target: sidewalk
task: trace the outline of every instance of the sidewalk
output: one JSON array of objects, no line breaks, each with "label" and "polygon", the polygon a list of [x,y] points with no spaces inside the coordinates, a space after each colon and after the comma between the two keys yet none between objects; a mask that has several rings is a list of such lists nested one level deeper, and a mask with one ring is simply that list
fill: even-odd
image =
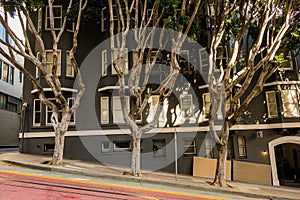
[{"label": "sidewalk", "polygon": [[127,175],[123,175],[124,168],[119,170],[115,168],[114,169],[97,163],[77,160],[72,160],[64,159],[65,165],[61,166],[53,166],[42,163],[51,159],[49,156],[23,154],[16,152],[6,152],[0,155],[0,161],[12,164],[35,169],[59,172],[83,175],[108,179],[115,179],[119,180],[144,183],[157,184],[181,188],[199,190],[220,193],[229,193],[247,197],[266,199],[300,199],[300,189],[281,186],[281,187],[250,184],[235,182],[227,182],[234,188],[225,188],[215,187],[208,184],[207,181],[212,181],[207,179],[185,175],[178,175],[177,183],[174,174],[158,172],[143,172],[143,177],[134,177]]}]

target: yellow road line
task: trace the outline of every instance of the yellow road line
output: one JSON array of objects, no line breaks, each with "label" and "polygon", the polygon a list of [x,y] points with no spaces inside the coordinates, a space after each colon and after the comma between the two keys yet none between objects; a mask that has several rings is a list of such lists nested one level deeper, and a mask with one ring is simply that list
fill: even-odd
[{"label": "yellow road line", "polygon": [[[83,183],[88,184],[99,185],[109,187],[116,187],[124,189],[132,189],[142,191],[146,191],[158,193],[163,193],[167,194],[184,196],[188,197],[203,198],[214,200],[226,200],[222,198],[214,198],[205,196],[201,196],[193,194],[189,194],[178,192],[162,191],[164,190],[145,188],[140,188],[132,186],[121,185],[115,184],[106,183],[89,181],[83,180],[76,180],[69,178],[56,177],[41,175],[26,173],[22,172],[18,172],[7,170],[1,170],[0,168],[0,172],[8,174],[22,175],[25,176],[50,179],[55,180],[60,180],[73,182],[78,183]],[[157,199],[152,197],[142,196],[149,199],[155,200]]]}]

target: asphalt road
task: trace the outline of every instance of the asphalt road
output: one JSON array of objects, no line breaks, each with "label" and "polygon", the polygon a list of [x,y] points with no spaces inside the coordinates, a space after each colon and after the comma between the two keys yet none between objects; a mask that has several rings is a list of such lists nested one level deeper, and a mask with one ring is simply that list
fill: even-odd
[{"label": "asphalt road", "polygon": [[109,199],[153,199],[177,199],[192,200],[194,199],[203,200],[213,199],[211,198],[176,192],[138,188],[130,186],[123,186],[115,184],[110,184],[80,180],[74,180],[66,178],[61,178],[37,175],[20,172],[13,172],[5,170],[0,170],[0,199],[11,200],[9,199],[20,200],[47,200],[53,199],[57,200],[61,199],[65,200],[70,199],[86,199],[90,200]]}]

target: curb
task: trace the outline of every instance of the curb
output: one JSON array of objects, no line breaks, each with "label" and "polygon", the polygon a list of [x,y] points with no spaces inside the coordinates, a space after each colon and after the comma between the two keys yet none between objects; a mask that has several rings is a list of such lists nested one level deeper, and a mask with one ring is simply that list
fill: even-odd
[{"label": "curb", "polygon": [[7,160],[0,160],[3,162],[13,165],[27,168],[32,169],[48,171],[64,173],[72,174],[77,175],[81,175],[96,178],[100,178],[104,179],[115,180],[127,182],[131,182],[145,184],[152,184],[166,186],[175,187],[183,189],[188,189],[206,191],[204,192],[228,193],[241,196],[253,198],[258,198],[274,200],[296,200],[291,198],[286,198],[274,196],[260,194],[248,193],[244,192],[227,190],[223,189],[215,188],[210,188],[198,186],[190,185],[183,185],[179,183],[165,182],[160,181],[150,180],[139,178],[122,176],[118,176],[105,174],[99,174],[77,170],[68,169],[64,169],[60,167],[35,165],[26,163],[19,162]]}]

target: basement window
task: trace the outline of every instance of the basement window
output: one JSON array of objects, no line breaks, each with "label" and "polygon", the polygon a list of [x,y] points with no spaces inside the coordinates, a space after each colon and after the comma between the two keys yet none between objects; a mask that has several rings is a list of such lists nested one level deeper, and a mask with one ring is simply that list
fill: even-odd
[{"label": "basement window", "polygon": [[54,152],[55,145],[53,143],[51,144],[44,144],[44,152]]},{"label": "basement window", "polygon": [[114,151],[130,151],[131,147],[130,146],[130,141],[114,141]]}]

